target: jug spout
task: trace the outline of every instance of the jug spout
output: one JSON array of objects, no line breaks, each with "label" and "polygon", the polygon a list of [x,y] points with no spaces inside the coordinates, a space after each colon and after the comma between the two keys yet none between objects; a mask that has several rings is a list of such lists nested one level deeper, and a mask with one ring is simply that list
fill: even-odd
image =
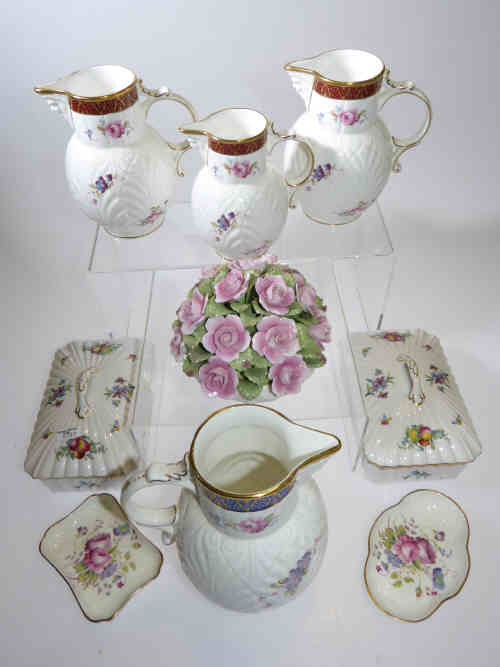
[{"label": "jug spout", "polygon": [[44,96],[50,110],[55,112],[63,116],[70,126],[73,127],[71,116],[67,91],[65,88],[67,77],[55,81],[35,86],[33,89],[36,94]]},{"label": "jug spout", "polygon": [[332,455],[336,453],[340,450],[342,445],[340,439],[336,436],[332,434],[291,422],[288,434],[288,443],[290,455],[288,464],[289,476],[295,477],[298,480],[312,475],[322,467]]},{"label": "jug spout", "polygon": [[287,63],[284,68],[288,73],[294,88],[303,100],[306,107],[308,109],[313,86],[315,73],[310,67],[309,59],[305,60],[300,60]]}]

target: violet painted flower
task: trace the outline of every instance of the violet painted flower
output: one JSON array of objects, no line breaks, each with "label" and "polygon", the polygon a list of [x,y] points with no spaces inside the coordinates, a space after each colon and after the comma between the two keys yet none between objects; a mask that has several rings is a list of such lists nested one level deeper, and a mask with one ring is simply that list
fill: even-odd
[{"label": "violet painted flower", "polygon": [[317,324],[312,324],[309,329],[309,333],[315,340],[318,344],[329,343],[331,340],[331,327],[329,322],[326,316],[316,314]]},{"label": "violet painted flower", "polygon": [[114,138],[120,138],[125,132],[125,124],[120,120],[106,124],[104,129],[106,134]]},{"label": "violet painted flower", "polygon": [[201,387],[207,394],[216,396],[220,398],[227,399],[234,398],[236,394],[236,389],[238,382],[238,376],[234,369],[224,361],[216,357],[212,357],[206,364],[202,365],[199,371],[199,379]]},{"label": "violet painted flower", "polygon": [[224,278],[216,283],[215,288],[215,301],[221,303],[241,298],[246,291],[249,280],[249,276],[242,272],[236,269],[231,269]]},{"label": "violet painted flower", "polygon": [[207,297],[202,295],[197,288],[193,292],[192,298],[184,301],[181,305],[178,312],[178,317],[182,324],[181,328],[183,334],[191,334],[199,323],[203,320]]},{"label": "violet painted flower", "polygon": [[261,306],[268,311],[279,315],[283,315],[289,312],[289,307],[295,300],[295,293],[292,287],[288,287],[283,277],[279,275],[266,275],[268,276],[258,278],[256,282],[256,288]]},{"label": "violet painted flower", "polygon": [[252,343],[253,349],[259,354],[266,357],[273,365],[282,362],[287,357],[296,354],[299,350],[300,346],[297,337],[297,329],[294,321],[286,318],[281,318],[273,315],[264,317],[259,322],[257,326],[258,332],[253,336]]},{"label": "violet painted flower", "polygon": [[180,360],[182,356],[182,347],[183,341],[181,329],[177,327],[174,331],[174,334],[170,342],[170,350],[172,355],[176,361]]},{"label": "violet painted flower", "polygon": [[306,365],[300,356],[288,356],[283,362],[272,366],[269,372],[269,377],[272,381],[272,390],[275,395],[279,396],[287,394],[298,393],[304,380],[308,374],[308,370]]},{"label": "violet painted flower", "polygon": [[316,291],[311,285],[304,282],[300,286],[297,282],[296,293],[297,291],[297,299],[304,309],[310,312],[317,308],[316,303]]},{"label": "violet painted flower", "polygon": [[344,111],[337,115],[340,122],[345,125],[350,126],[354,124],[359,121],[360,117],[360,112],[356,109],[352,109]]},{"label": "violet painted flower", "polygon": [[207,334],[203,336],[202,343],[205,348],[214,354],[220,359],[227,362],[232,361],[238,357],[240,353],[248,347],[250,343],[250,336],[238,315],[228,315],[208,319],[206,323]]},{"label": "violet painted flower", "polygon": [[439,568],[434,568],[432,574],[433,583],[434,587],[442,591],[445,587],[445,583],[442,568],[437,567]]}]

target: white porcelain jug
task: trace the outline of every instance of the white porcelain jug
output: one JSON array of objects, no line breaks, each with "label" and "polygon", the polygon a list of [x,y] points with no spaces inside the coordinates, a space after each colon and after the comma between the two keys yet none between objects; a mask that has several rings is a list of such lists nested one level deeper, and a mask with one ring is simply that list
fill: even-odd
[{"label": "white porcelain jug", "polygon": [[[316,165],[308,184],[295,194],[305,215],[316,222],[332,225],[340,225],[354,221],[370,206],[374,203],[385,186],[391,172],[400,172],[399,159],[405,152],[419,144],[429,130],[432,115],[429,98],[410,81],[394,82],[389,77],[390,71],[378,57],[365,51],[343,49],[325,52],[315,57],[288,63],[284,68],[289,72],[293,85],[304,101],[306,110],[293,125],[292,131],[307,139],[313,149]],[[421,129],[412,137],[402,140],[391,135],[378,114],[388,100],[401,94],[409,94],[422,101],[426,110],[426,117]],[[303,153],[290,144],[285,150],[285,172],[299,170],[304,161]]]},{"label": "white porcelain jug", "polygon": [[[145,525],[169,525],[164,534],[166,543],[176,541],[183,569],[196,588],[215,603],[234,610],[252,612],[281,605],[291,600],[309,585],[317,572],[326,548],[327,538],[326,512],[318,488],[310,477],[342,446],[336,436],[294,423],[272,408],[253,404],[236,404],[215,412],[204,421],[195,433],[189,452],[176,464],[152,464],[142,473],[129,478],[122,490],[122,504],[132,520]],[[178,505],[160,510],[138,504],[132,497],[147,487],[168,482],[184,487]]]},{"label": "white porcelain jug", "polygon": [[[166,100],[178,102],[187,108],[192,118],[196,118],[193,108],[187,100],[164,87],[153,90],[145,88],[133,72],[125,67],[106,65],[78,71],[54,82],[35,87],[35,92],[47,98],[50,108],[62,114],[74,130],[66,150],[66,176],[71,193],[79,206],[88,217],[102,225],[107,232],[115,236],[132,238],[149,234],[162,224],[168,203],[173,197],[176,178],[176,160],[189,145],[186,141],[176,145],[168,143],[146,122],[148,112],[153,103]],[[145,99],[139,101],[139,91],[144,94]]]},{"label": "white porcelain jug", "polygon": [[[308,180],[314,167],[314,159],[310,147],[294,135],[281,135],[262,113],[251,109],[234,107],[218,111],[199,121],[182,126],[179,130],[188,135],[191,143],[200,147],[204,164],[193,185],[191,202],[195,226],[198,233],[221,257],[232,260],[258,257],[266,253],[279,236],[286,222],[288,210],[289,188],[296,189]],[[268,160],[268,155],[280,141],[292,140],[304,154],[304,164],[301,168],[298,182],[285,181],[282,175]],[[269,143],[269,134],[276,136],[279,140],[273,144]]]}]

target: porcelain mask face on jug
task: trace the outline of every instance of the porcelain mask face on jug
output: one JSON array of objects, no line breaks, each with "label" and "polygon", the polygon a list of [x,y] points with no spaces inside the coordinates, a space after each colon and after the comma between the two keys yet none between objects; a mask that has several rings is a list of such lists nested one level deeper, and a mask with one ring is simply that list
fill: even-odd
[{"label": "porcelain mask face on jug", "polygon": [[[308,145],[293,135],[283,135],[274,130],[272,123],[261,113],[251,109],[234,107],[218,111],[197,122],[182,126],[179,130],[188,135],[191,144],[199,146],[204,164],[197,176],[192,191],[192,209],[195,227],[198,233],[221,257],[232,260],[258,257],[266,253],[279,236],[286,222],[288,209],[289,188],[296,189],[308,180],[314,168],[314,158]],[[288,182],[268,160],[268,155],[280,141],[294,141],[303,159],[297,182]],[[278,141],[271,145],[269,141],[269,135],[277,137]]]},{"label": "porcelain mask face on jug", "polygon": [[[213,413],[197,430],[188,453],[176,464],[153,463],[141,474],[130,477],[122,489],[122,502],[128,515],[138,523],[157,526],[169,525],[164,534],[167,543],[176,542],[184,571],[198,589],[217,604],[240,611],[256,611],[287,602],[311,582],[319,567],[327,542],[326,514],[319,490],[310,476],[342,447],[336,436],[296,424],[274,409],[252,404],[236,404]],[[184,487],[178,505],[161,509],[139,504],[132,497],[150,486],[171,483]]]},{"label": "porcelain mask face on jug", "polygon": [[[304,101],[306,109],[291,129],[308,140],[314,151],[316,167],[308,183],[296,196],[305,215],[316,222],[332,225],[341,225],[354,221],[370,206],[374,203],[385,186],[391,172],[400,172],[399,158],[408,150],[418,145],[428,131],[431,121],[431,107],[427,96],[410,81],[394,82],[389,77],[389,70],[378,57],[367,52],[355,50],[332,50],[316,57],[288,63],[285,67],[291,77],[293,85]],[[389,99],[402,94],[410,94],[425,104],[426,117],[421,129],[412,137],[403,140],[392,136],[379,116],[381,110]],[[303,156],[292,146],[288,146],[285,153],[285,173],[301,167]]]},{"label": "porcelain mask face on jug", "polygon": [[[121,66],[105,65],[78,71],[54,82],[35,87],[35,92],[46,97],[51,109],[62,114],[74,131],[66,150],[66,176],[70,191],[79,206],[88,217],[102,225],[107,232],[115,236],[131,238],[149,234],[162,224],[168,203],[173,198],[176,178],[176,160],[188,146],[187,142],[174,145],[167,142],[145,121],[152,103],[165,100],[176,101],[187,108],[192,118],[196,117],[193,108],[188,101],[164,87],[154,90],[146,89],[131,70]],[[139,100],[139,91],[145,96]]]}]

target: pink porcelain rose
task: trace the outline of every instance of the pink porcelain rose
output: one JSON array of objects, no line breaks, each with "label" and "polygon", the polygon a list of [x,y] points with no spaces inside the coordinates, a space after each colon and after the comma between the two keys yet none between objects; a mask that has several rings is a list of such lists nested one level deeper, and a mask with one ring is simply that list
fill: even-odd
[{"label": "pink porcelain rose", "polygon": [[199,379],[202,389],[209,395],[216,396],[220,398],[227,399],[234,398],[236,394],[236,389],[238,382],[238,376],[234,369],[224,361],[216,357],[212,357],[206,364],[202,365],[199,371]]},{"label": "pink porcelain rose", "polygon": [[315,316],[318,324],[312,324],[309,329],[309,333],[315,340],[319,344],[327,343],[331,342],[331,326],[326,316],[322,314],[318,314],[322,311],[316,311]]},{"label": "pink porcelain rose", "polygon": [[208,319],[206,323],[207,334],[203,336],[202,343],[206,350],[214,354],[223,361],[230,362],[237,358],[241,352],[248,348],[250,343],[250,337],[241,320],[237,315],[228,315]]},{"label": "pink porcelain rose", "polygon": [[341,112],[338,116],[341,123],[345,125],[350,126],[354,124],[359,121],[360,117],[360,112],[356,109],[352,109],[350,110],[346,110]]},{"label": "pink porcelain rose", "polygon": [[170,342],[170,349],[171,353],[176,361],[180,360],[182,356],[182,347],[183,341],[181,328],[174,328],[174,334]]},{"label": "pink porcelain rose", "polygon": [[112,557],[109,553],[109,549],[111,548],[111,539],[109,534],[101,533],[87,541],[85,548],[85,552],[83,560],[84,565],[89,569],[98,574],[102,573],[107,566],[112,562]]},{"label": "pink porcelain rose", "polygon": [[287,357],[297,353],[300,346],[297,337],[297,333],[296,326],[294,321],[286,318],[281,318],[273,315],[262,318],[257,325],[258,332],[253,336],[252,345],[253,349],[259,354],[266,357],[273,365],[282,362]]},{"label": "pink porcelain rose", "polygon": [[232,268],[223,279],[218,281],[215,285],[215,302],[222,303],[229,301],[238,299],[242,297],[246,291],[250,277],[237,269]]},{"label": "pink porcelain rose", "polygon": [[246,161],[235,161],[232,166],[232,172],[234,176],[241,178],[245,178],[252,173],[253,166],[250,162]]},{"label": "pink porcelain rose", "polygon": [[272,366],[269,372],[269,377],[272,381],[272,390],[275,395],[279,396],[296,393],[300,391],[301,385],[308,375],[308,368],[300,356],[295,355],[288,357],[282,362]]},{"label": "pink porcelain rose", "polygon": [[178,312],[178,317],[182,324],[181,328],[183,334],[191,334],[202,320],[203,322],[207,297],[202,295],[197,288],[193,292],[192,298],[184,301],[181,305]]},{"label": "pink porcelain rose", "polygon": [[303,308],[311,313],[317,307],[316,303],[316,299],[317,295],[315,290],[310,284],[303,282],[300,286],[297,281],[296,293],[297,291],[297,299]]},{"label": "pink porcelain rose", "polygon": [[289,312],[289,307],[295,300],[295,293],[293,288],[288,287],[283,277],[279,275],[270,275],[258,278],[256,282],[256,288],[261,306],[268,311],[278,315],[283,315]]}]

